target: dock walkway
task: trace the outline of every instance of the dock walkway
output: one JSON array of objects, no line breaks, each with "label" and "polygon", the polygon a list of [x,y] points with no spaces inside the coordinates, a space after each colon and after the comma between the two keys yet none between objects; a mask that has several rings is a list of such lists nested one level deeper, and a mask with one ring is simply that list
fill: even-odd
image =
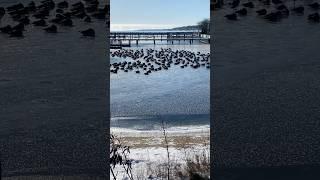
[{"label": "dock walkway", "polygon": [[137,31],[135,32],[111,32],[109,37],[110,41],[110,48],[125,47],[130,47],[132,43],[136,43],[136,45],[138,45],[140,40],[141,41],[153,41],[154,45],[158,41],[167,41],[167,43],[174,44],[174,42],[189,41],[190,44],[193,44],[194,41],[204,41],[208,42],[210,38],[211,37],[207,37],[201,36],[201,33],[197,31],[176,31],[154,32],[141,32]]}]

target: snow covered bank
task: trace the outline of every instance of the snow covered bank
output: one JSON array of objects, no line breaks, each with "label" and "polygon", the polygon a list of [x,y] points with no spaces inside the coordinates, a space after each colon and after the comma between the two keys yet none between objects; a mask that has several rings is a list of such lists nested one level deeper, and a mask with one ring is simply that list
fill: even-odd
[{"label": "snow covered bank", "polygon": [[[203,163],[207,166],[209,166],[209,145],[210,141],[209,134],[209,126],[182,126],[180,127],[174,127],[166,129],[168,144],[169,147],[167,152],[166,145],[167,145],[164,140],[163,131],[159,130],[143,131],[118,128],[111,128],[111,132],[118,138],[119,138],[122,144],[130,147],[130,153],[128,158],[132,161],[132,172],[134,179],[162,179],[165,175],[169,163],[171,176],[183,176],[187,174],[190,168],[190,162],[195,163]],[[126,174],[121,166],[115,166],[114,171],[117,175],[117,179],[127,179]],[[206,175],[209,176],[209,170]],[[168,152],[169,154],[169,162],[168,159]]]}]

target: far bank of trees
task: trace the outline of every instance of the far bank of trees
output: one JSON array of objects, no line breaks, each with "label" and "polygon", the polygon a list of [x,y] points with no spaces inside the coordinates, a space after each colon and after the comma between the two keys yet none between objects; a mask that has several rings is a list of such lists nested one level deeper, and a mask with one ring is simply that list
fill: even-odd
[{"label": "far bank of trees", "polygon": [[201,30],[201,34],[210,34],[210,21],[209,19],[205,19],[201,21],[198,23],[198,24],[199,29]]}]

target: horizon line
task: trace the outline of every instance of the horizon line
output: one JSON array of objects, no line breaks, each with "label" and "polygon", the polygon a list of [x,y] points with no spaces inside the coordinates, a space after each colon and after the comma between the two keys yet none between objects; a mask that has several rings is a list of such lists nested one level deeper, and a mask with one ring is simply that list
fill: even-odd
[{"label": "horizon line", "polygon": [[141,30],[145,29],[150,30],[170,29],[185,26],[192,26],[194,25],[177,24],[110,24],[110,31],[121,31],[126,30],[124,31],[133,30],[131,31],[137,30]]}]

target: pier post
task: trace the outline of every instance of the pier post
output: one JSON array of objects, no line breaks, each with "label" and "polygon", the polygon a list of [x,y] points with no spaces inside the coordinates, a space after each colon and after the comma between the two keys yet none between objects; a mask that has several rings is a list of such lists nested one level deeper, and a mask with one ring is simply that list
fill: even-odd
[{"label": "pier post", "polygon": [[192,33],[191,43],[193,44],[194,34]]},{"label": "pier post", "polygon": [[138,45],[138,40],[136,40],[136,45]]}]

